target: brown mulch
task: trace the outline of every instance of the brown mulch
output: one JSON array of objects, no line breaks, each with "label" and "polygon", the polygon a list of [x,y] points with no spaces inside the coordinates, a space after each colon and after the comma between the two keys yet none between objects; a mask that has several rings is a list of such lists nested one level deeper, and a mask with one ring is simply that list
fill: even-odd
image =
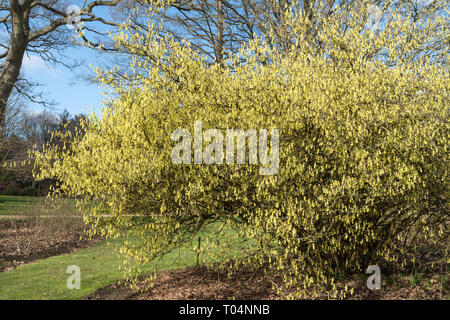
[{"label": "brown mulch", "polygon": [[[85,298],[97,300],[169,300],[175,299],[192,300],[226,300],[230,299],[249,300],[263,300],[284,299],[285,296],[275,294],[273,287],[282,287],[281,277],[266,275],[261,272],[254,272],[243,270],[236,272],[230,279],[225,272],[218,272],[203,268],[189,267],[175,270],[163,271],[158,273],[153,286],[147,280],[141,280],[138,284],[139,291],[131,288],[125,284],[114,284],[100,289]],[[22,222],[12,221],[0,221],[0,272],[10,270],[20,265],[57,255],[71,253],[77,250],[90,247],[103,239],[99,238],[89,240],[84,237],[84,224],[66,220],[62,222],[57,220],[45,224],[32,220]],[[347,284],[349,288],[354,288],[355,293],[347,299],[370,300],[450,299],[448,287],[442,286],[442,281],[438,281],[438,274],[434,273],[426,277],[418,285],[411,285],[409,277],[394,276],[389,284],[382,278],[382,290],[369,290],[366,286],[367,275],[351,277],[339,284],[343,286]],[[327,299],[324,295],[319,299]]]},{"label": "brown mulch", "polygon": [[[150,288],[148,281],[142,280],[138,283],[138,289],[132,289],[126,285],[117,283],[100,289],[85,298],[91,300],[174,300],[226,300],[230,299],[247,300],[266,300],[285,299],[285,296],[277,295],[273,289],[273,285],[282,287],[281,278],[262,274],[242,271],[234,275],[230,279],[224,274],[202,268],[189,267],[175,270],[159,272],[154,282],[154,286]],[[436,300],[449,298],[449,293],[437,279],[437,275],[433,275],[419,285],[411,286],[407,277],[400,277],[388,285],[383,278],[381,290],[367,290],[365,277],[353,277],[340,284],[356,289],[354,294],[346,299],[367,300],[400,300],[431,299]],[[318,299],[328,299],[325,295]]]},{"label": "brown mulch", "polygon": [[348,280],[344,282],[349,286],[355,289],[354,295],[347,298],[351,300],[442,300],[446,300],[450,298],[448,289],[438,279],[439,274],[434,274],[425,277],[420,284],[411,285],[409,276],[396,276],[394,282],[389,284],[382,278],[381,289],[377,290],[368,290],[364,281],[358,280]]},{"label": "brown mulch", "polygon": [[159,272],[155,280],[152,288],[150,288],[149,281],[143,280],[138,283],[138,289],[146,288],[143,293],[131,288],[125,284],[114,284],[100,289],[85,298],[94,300],[162,300],[176,300],[180,299],[197,300],[231,299],[252,300],[280,299],[271,291],[273,278],[265,275],[245,271],[237,273],[229,279],[225,273],[213,271],[203,267],[198,268],[192,267],[188,267],[179,269]]},{"label": "brown mulch", "polygon": [[63,254],[71,253],[77,250],[89,247],[102,239],[99,238],[89,240],[84,237],[84,227],[80,225],[73,225],[69,228],[47,228],[37,223],[9,221],[0,221],[0,272],[8,271],[22,265],[41,259]]}]

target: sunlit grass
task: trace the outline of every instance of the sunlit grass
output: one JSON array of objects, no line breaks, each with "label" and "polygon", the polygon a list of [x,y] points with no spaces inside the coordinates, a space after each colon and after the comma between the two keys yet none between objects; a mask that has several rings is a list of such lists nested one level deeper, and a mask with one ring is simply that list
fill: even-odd
[{"label": "sunlit grass", "polygon": [[[121,239],[101,241],[91,248],[80,250],[74,253],[51,257],[22,266],[7,272],[0,273],[0,299],[80,299],[100,288],[116,282],[124,277],[121,259],[118,255],[118,249],[122,243]],[[197,254],[192,249],[200,235],[204,239],[211,230],[207,230],[197,234],[192,243],[175,249],[163,257],[159,257],[152,262],[141,267],[141,273],[145,274],[153,272],[156,266],[161,271],[197,265]],[[70,265],[75,265],[81,268],[81,289],[68,289],[66,283],[70,275],[65,272]],[[241,249],[246,246],[242,242],[237,242],[235,247],[224,255],[228,257],[235,257],[239,255]],[[201,262],[210,261],[208,256],[201,256]],[[233,236],[231,229],[226,235]]]}]

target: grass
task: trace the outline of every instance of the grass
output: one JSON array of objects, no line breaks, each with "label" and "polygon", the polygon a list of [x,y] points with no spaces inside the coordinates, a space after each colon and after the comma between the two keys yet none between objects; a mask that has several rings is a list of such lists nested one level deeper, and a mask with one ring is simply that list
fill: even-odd
[{"label": "grass", "polygon": [[[80,299],[100,288],[116,282],[124,277],[124,273],[121,267],[121,260],[118,256],[117,251],[123,241],[120,239],[99,242],[90,248],[80,250],[70,254],[55,256],[30,263],[9,271],[0,273],[0,299]],[[0,196],[0,218],[9,215],[23,215],[24,222],[28,221],[30,225],[38,225],[48,226],[53,220],[57,228],[70,228],[72,224],[65,225],[66,218],[75,215],[76,211],[72,200],[64,201],[61,206],[55,209],[47,206],[43,207],[44,198],[40,198],[13,196]],[[143,274],[152,272],[156,266],[162,271],[197,265],[197,255],[191,248],[196,247],[199,235],[203,240],[214,229],[208,229],[194,236],[193,243],[188,246],[177,248],[168,254],[141,268]],[[67,288],[66,282],[70,275],[66,273],[67,268],[73,264],[81,268],[81,289],[75,289],[71,290]],[[242,247],[242,243],[238,243],[225,255],[230,257],[239,255]],[[55,219],[39,219],[40,215],[55,216]],[[200,261],[206,259],[212,262],[212,257],[200,256]],[[227,232],[227,237],[235,235],[231,232]],[[214,256],[220,260],[223,255]]]},{"label": "grass", "polygon": [[[116,248],[120,245],[120,240],[101,242],[88,249],[81,250],[72,254],[57,256],[34,262],[0,274],[0,299],[80,299],[99,288],[109,285],[123,277],[123,272],[120,268],[121,263],[117,256]],[[195,255],[192,251],[185,249],[180,252],[176,251],[169,254],[158,263],[161,270],[167,270],[187,266],[195,265]],[[70,274],[66,274],[66,270],[71,265],[76,265],[80,267],[81,273],[81,289],[75,289],[71,290],[67,288],[66,282]],[[142,271],[147,273],[153,271],[154,263],[143,266]]]},{"label": "grass", "polygon": [[[24,216],[50,216],[55,215],[55,211],[59,215],[66,215],[79,216],[79,212],[76,208],[76,203],[74,199],[59,199],[58,203],[59,209],[48,205],[46,197],[13,196],[4,195],[0,195],[0,218],[3,216],[17,215]],[[102,214],[110,214],[106,207],[101,209]]]},{"label": "grass", "polygon": [[0,195],[0,215],[11,215],[20,214],[28,208],[33,207],[37,203],[43,201],[43,198],[23,196],[14,196]]},{"label": "grass", "polygon": [[[80,299],[100,288],[111,284],[123,278],[120,260],[117,255],[117,250],[121,243],[119,239],[100,242],[88,249],[79,250],[75,253],[52,257],[34,262],[0,274],[0,299],[34,299],[38,300],[45,299]],[[197,256],[195,252],[186,247],[174,250],[162,258],[143,266],[141,270],[142,274],[151,273],[157,262],[158,270],[169,270],[196,265]],[[71,276],[65,272],[70,265],[77,265],[81,271],[81,289],[67,289],[66,281]],[[243,245],[237,244],[236,249],[226,255],[233,256],[239,252]],[[204,233],[198,235],[205,237]]]}]

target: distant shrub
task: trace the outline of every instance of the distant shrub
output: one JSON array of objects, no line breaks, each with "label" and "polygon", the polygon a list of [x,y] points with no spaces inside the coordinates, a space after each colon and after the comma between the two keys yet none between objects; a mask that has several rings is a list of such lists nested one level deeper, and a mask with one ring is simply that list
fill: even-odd
[{"label": "distant shrub", "polygon": [[22,189],[21,194],[23,196],[38,196],[38,190],[35,188],[31,186],[29,186]]},{"label": "distant shrub", "polygon": [[11,171],[5,170],[1,170],[0,173],[0,183],[5,183],[16,180],[15,179],[15,175],[14,171],[10,170]]},{"label": "distant shrub", "polygon": [[20,186],[16,183],[12,183],[5,187],[6,188],[1,191],[3,192],[0,192],[1,195],[21,195],[21,191],[22,191]]}]

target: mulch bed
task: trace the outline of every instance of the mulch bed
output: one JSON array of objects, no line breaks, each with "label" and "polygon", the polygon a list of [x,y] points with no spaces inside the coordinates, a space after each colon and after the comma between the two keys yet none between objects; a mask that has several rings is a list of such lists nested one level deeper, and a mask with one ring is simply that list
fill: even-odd
[{"label": "mulch bed", "polygon": [[[274,286],[283,287],[280,277],[265,275],[261,272],[242,271],[236,272],[230,279],[225,272],[216,272],[203,267],[188,267],[180,269],[159,272],[152,287],[147,280],[141,280],[137,286],[140,290],[132,289],[125,284],[117,283],[100,289],[85,298],[92,300],[167,300],[177,299],[190,300],[213,300],[217,299],[262,300],[284,299],[284,296],[277,295],[273,290]],[[40,224],[25,222],[0,221],[0,272],[8,271],[20,265],[57,255],[71,253],[77,250],[90,247],[103,239],[97,238],[89,240],[84,237],[84,228],[82,224],[75,224],[63,227],[43,228]],[[343,284],[355,289],[355,294],[348,299],[369,299],[373,300],[386,299],[390,300],[409,299],[449,299],[448,288],[444,288],[436,274],[428,276],[420,285],[411,286],[407,277],[396,277],[394,283],[387,284],[383,277],[381,290],[370,290],[365,287],[366,276],[348,278]]]},{"label": "mulch bed", "polygon": [[[211,300],[227,300],[231,299],[246,300],[269,300],[284,299],[284,297],[276,294],[272,289],[272,285],[281,286],[281,278],[265,275],[261,273],[256,274],[246,271],[242,271],[234,275],[230,279],[224,274],[202,268],[189,267],[175,270],[159,272],[151,289],[148,281],[143,280],[138,283],[139,290],[131,288],[125,284],[114,284],[100,289],[85,298],[91,300]],[[383,280],[381,290],[368,290],[365,284],[365,279],[354,277],[347,280],[343,284],[355,288],[354,294],[347,299],[364,300],[381,300],[448,299],[448,291],[443,288],[435,275],[429,279],[428,283],[411,287],[407,278],[399,278],[389,285]],[[318,299],[328,299],[324,295]]]},{"label": "mulch bed", "polygon": [[411,286],[408,277],[398,277],[394,283],[389,285],[384,281],[382,281],[381,290],[368,290],[365,286],[357,283],[355,286],[355,281],[348,281],[348,285],[355,288],[355,292],[353,296],[348,298],[352,300],[440,300],[444,299],[445,300],[449,299],[449,293],[447,289],[441,285],[437,278],[437,274],[427,278],[424,282],[419,285]]},{"label": "mulch bed", "polygon": [[17,267],[37,260],[63,254],[71,253],[77,250],[90,247],[95,243],[101,240],[100,238],[89,240],[84,237],[84,228],[81,226],[75,226],[69,229],[63,228],[59,230],[53,230],[31,223],[22,222],[0,221],[0,272],[8,271]]},{"label": "mulch bed", "polygon": [[[114,284],[100,289],[85,298],[91,300],[116,300],[120,299],[133,300],[175,300],[179,299],[198,300],[230,299],[253,300],[280,299],[271,291],[273,279],[268,276],[245,271],[237,273],[229,279],[225,273],[216,272],[203,267],[198,268],[192,267],[188,267],[179,269],[159,272],[155,280],[152,288],[146,289],[143,293],[131,288],[125,284]],[[150,283],[144,279],[138,283],[138,288],[148,288]]]}]

